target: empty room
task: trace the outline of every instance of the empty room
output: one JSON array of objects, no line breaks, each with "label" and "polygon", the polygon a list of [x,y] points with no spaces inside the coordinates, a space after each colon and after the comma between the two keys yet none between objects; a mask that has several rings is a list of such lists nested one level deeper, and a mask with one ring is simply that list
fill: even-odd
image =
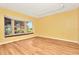
[{"label": "empty room", "polygon": [[0,55],[79,55],[79,4],[77,3],[0,3]]}]

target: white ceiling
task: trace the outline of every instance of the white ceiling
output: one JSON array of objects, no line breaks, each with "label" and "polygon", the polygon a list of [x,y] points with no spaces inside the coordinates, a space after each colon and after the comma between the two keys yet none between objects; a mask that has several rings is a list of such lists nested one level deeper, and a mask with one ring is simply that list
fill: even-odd
[{"label": "white ceiling", "polygon": [[35,17],[42,17],[53,14],[60,12],[61,12],[73,9],[79,7],[79,4],[77,3],[0,3],[0,7],[1,7],[13,10],[14,11],[15,11],[26,14],[27,15],[29,15]]}]

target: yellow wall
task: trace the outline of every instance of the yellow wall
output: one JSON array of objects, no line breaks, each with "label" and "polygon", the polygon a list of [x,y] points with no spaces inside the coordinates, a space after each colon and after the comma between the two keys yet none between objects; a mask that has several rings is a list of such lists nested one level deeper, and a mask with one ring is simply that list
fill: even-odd
[{"label": "yellow wall", "polygon": [[74,9],[76,10],[66,11],[67,12],[58,13],[53,15],[47,16],[39,20],[39,24],[37,28],[38,28],[38,32],[37,30],[38,35],[44,37],[53,38],[65,40],[74,42],[78,42],[79,40],[79,28],[78,30],[79,26],[79,17],[78,19],[79,13],[78,14],[79,10],[79,9]]},{"label": "yellow wall", "polygon": [[[22,14],[14,11],[9,10],[4,8],[0,8],[0,44],[2,44],[15,41],[29,38],[37,36],[35,35],[36,34],[35,29],[36,21],[34,20],[38,20],[36,18]],[[11,37],[5,38],[4,35],[4,16],[12,17],[17,19],[25,21],[30,20],[32,20],[33,24],[33,32],[34,34],[26,35],[18,36]]]},{"label": "yellow wall", "polygon": [[[2,44],[15,41],[29,38],[37,36],[40,36],[50,38],[54,38],[66,40],[77,42],[79,41],[79,16],[78,18],[79,14],[79,9],[77,9],[73,10],[60,13],[55,14],[53,15],[47,16],[43,18],[38,19],[27,15],[22,14],[17,12],[2,8],[0,8],[0,44]],[[29,19],[30,20],[32,20],[33,24],[33,30],[34,34],[29,35],[25,35],[13,37],[4,38],[4,16],[8,16],[19,19],[25,21]]]},{"label": "yellow wall", "polygon": [[4,20],[2,19],[4,19],[2,15],[0,15],[0,42],[4,37],[4,33],[3,35],[4,31],[4,25],[3,27],[4,23]]}]

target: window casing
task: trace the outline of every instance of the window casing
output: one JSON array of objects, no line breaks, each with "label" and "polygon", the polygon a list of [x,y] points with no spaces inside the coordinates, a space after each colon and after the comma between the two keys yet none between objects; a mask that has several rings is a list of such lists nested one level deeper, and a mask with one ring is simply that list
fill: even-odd
[{"label": "window casing", "polygon": [[26,21],[14,20],[7,17],[4,17],[4,21],[5,33],[5,37],[16,36],[22,35],[31,34],[33,33],[32,24],[33,26],[32,21]]}]

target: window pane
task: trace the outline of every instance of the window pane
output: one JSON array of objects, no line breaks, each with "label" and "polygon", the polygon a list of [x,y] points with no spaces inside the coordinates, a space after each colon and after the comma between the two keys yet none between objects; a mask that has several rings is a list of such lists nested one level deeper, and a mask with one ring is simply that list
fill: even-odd
[{"label": "window pane", "polygon": [[24,22],[22,21],[16,21],[15,19],[14,24],[14,28],[15,26],[14,30],[15,34],[22,33],[24,33],[24,28],[25,30],[24,26]]},{"label": "window pane", "polygon": [[32,21],[28,21],[26,22],[27,32],[32,32]]},{"label": "window pane", "polygon": [[11,19],[10,19],[6,17],[4,17],[5,29],[5,35],[11,35],[12,34],[12,30]]}]

